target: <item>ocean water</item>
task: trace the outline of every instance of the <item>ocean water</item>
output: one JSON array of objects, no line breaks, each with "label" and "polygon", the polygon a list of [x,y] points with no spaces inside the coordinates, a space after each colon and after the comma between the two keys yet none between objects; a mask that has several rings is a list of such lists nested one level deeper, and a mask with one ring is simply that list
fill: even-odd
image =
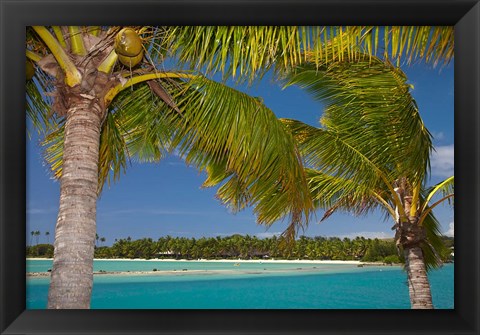
[{"label": "ocean water", "polygon": [[[115,261],[94,261],[94,271],[151,271],[155,268],[159,271],[170,271],[170,275],[95,275],[91,308],[96,309],[406,309],[410,309],[406,273],[398,266],[371,266],[359,267],[352,265],[297,263],[240,263],[238,267],[234,263],[218,262],[195,262]],[[454,264],[447,264],[443,268],[429,272],[434,308],[445,309],[454,309]],[[27,277],[27,309],[46,309],[49,277]],[[51,261],[43,260],[28,260],[27,265],[27,272],[43,272],[51,268]]]}]

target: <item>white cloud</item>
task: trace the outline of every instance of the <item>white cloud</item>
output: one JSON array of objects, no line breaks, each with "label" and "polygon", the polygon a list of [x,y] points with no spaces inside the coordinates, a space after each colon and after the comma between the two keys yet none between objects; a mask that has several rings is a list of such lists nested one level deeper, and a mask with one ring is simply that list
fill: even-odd
[{"label": "white cloud", "polygon": [[444,234],[445,236],[454,237],[454,222],[450,222],[449,224],[449,228]]},{"label": "white cloud", "polygon": [[432,134],[434,141],[439,141],[445,139],[445,136],[443,132],[441,131],[437,132],[433,131]]},{"label": "white cloud", "polygon": [[393,238],[393,231],[392,233],[378,232],[371,232],[366,231],[362,232],[355,232],[344,235],[338,236],[341,238],[347,238],[352,239],[358,236],[362,236],[366,238],[370,238],[372,239],[377,238],[381,239],[386,238]]},{"label": "white cloud", "polygon": [[431,160],[431,171],[432,175],[439,177],[448,177],[454,174],[454,145],[452,145],[436,147],[434,152],[432,153]]}]

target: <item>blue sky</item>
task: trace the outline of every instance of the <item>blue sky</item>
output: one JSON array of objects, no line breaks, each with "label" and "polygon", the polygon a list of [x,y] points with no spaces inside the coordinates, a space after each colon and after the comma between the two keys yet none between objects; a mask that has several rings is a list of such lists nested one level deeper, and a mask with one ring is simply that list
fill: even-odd
[{"label": "blue sky", "polygon": [[[148,237],[155,239],[166,235],[186,237],[226,236],[238,233],[267,237],[280,233],[287,227],[287,222],[278,222],[268,228],[257,224],[251,208],[236,214],[230,213],[215,197],[216,188],[202,189],[201,185],[206,176],[188,166],[176,156],[170,156],[156,164],[132,164],[118,182],[104,189],[97,206],[97,229],[99,236],[106,238],[106,244],[111,245],[115,239],[130,237],[134,239]],[[404,68],[410,83],[414,85],[412,93],[418,104],[421,115],[427,127],[433,135],[436,152],[431,156],[432,176],[429,184],[434,184],[453,174],[454,134],[454,83],[453,62],[445,68],[433,68],[422,64],[412,65]],[[40,243],[47,241],[45,231],[50,231],[49,242],[53,240],[59,200],[59,182],[53,180],[43,160],[38,137],[27,141],[27,244],[30,240],[30,230],[41,230]],[[323,107],[295,86],[282,91],[279,85],[266,78],[246,91],[252,95],[262,97],[265,103],[277,116],[295,118],[317,126]],[[389,220],[385,221],[382,215],[374,213],[365,217],[356,217],[349,214],[336,213],[321,224],[314,222],[300,235],[352,237],[359,235],[367,237],[390,237],[394,234],[389,228],[394,224]],[[453,210],[447,205],[437,207],[435,212],[442,226],[442,231],[448,235],[453,235]],[[319,219],[323,213],[318,212]]]}]

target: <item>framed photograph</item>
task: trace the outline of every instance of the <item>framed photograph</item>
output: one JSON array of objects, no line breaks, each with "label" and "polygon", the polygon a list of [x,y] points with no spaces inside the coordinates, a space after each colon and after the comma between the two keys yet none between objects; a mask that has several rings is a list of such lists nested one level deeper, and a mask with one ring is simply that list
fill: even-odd
[{"label": "framed photograph", "polygon": [[[127,334],[220,333],[245,334],[282,333],[316,334],[399,333],[479,334],[479,250],[478,179],[479,175],[480,9],[479,1],[360,2],[336,1],[187,1],[123,2],[109,1],[29,2],[1,0],[1,46],[1,235],[0,330],[2,334],[78,333],[123,333]],[[98,198],[106,185],[129,174],[133,158],[148,163],[163,159],[163,172],[143,170],[116,193]],[[385,218],[380,229],[366,222],[362,227],[341,223],[338,212],[360,215],[380,212]],[[43,153],[39,153],[36,129],[51,125]],[[422,68],[403,64],[425,61],[438,64],[433,77]],[[452,202],[455,184],[455,208],[441,208],[438,222],[431,209],[443,202]],[[169,193],[161,195],[146,189],[156,183],[170,186]],[[164,55],[172,49],[183,62],[180,69]],[[318,111],[303,119],[294,109]],[[47,176],[63,178],[52,190]],[[206,201],[190,189],[202,186]],[[446,263],[427,277],[425,270]],[[241,224],[226,226],[232,216]],[[163,219],[161,228],[153,228],[157,219]],[[135,199],[135,192],[145,193],[145,198]],[[90,157],[99,157],[92,170]],[[201,171],[189,179],[188,171]],[[418,111],[428,108],[430,116]]]}]

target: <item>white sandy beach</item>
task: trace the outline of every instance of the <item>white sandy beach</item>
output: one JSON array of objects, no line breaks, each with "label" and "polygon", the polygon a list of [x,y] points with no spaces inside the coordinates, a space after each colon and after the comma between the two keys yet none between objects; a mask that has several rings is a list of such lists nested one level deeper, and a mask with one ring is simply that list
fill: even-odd
[{"label": "white sandy beach", "polygon": [[[359,264],[363,264],[365,263],[360,261],[346,260],[287,260],[277,259],[253,260],[231,259],[210,260],[206,259],[189,260],[185,259],[148,259],[150,260],[142,259],[121,259],[93,259],[96,261],[137,261],[160,262],[207,262],[242,263],[293,263],[324,264],[350,264],[354,265]],[[50,258],[27,258],[27,260],[53,260]]]},{"label": "white sandy beach", "polygon": [[[221,269],[207,270],[189,269],[169,270],[147,271],[95,271],[93,275],[108,276],[127,276],[146,275],[167,276],[190,275],[194,274],[201,275],[224,274],[256,274],[274,272],[281,272],[284,270],[256,270],[248,269],[242,270],[241,263],[260,264],[277,263],[300,264],[322,264],[326,265],[330,264],[366,266],[381,266],[386,264],[380,263],[371,263],[356,261],[324,260],[283,260],[279,259],[257,260],[243,260],[239,259],[235,260],[230,259],[214,260],[200,259],[194,260],[156,259],[147,260],[143,259],[95,259],[95,261],[117,261],[140,262],[172,262],[219,263],[232,263],[236,266],[240,266],[235,270]],[[46,277],[50,276],[50,272],[28,272],[26,277]],[[303,268],[299,267],[294,271],[312,271],[315,267],[313,269],[309,267]],[[27,260],[53,260],[50,258],[27,258]]]}]

